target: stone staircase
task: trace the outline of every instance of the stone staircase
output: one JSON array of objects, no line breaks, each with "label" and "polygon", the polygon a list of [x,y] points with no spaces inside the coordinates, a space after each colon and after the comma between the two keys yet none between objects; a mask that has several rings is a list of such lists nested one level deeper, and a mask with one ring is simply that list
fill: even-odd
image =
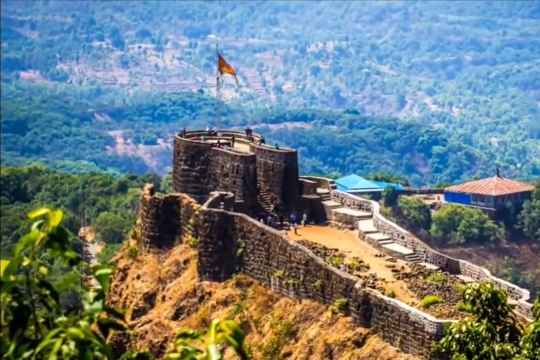
[{"label": "stone staircase", "polygon": [[410,263],[421,263],[424,261],[422,254],[416,252],[406,247],[395,242],[390,235],[385,234],[377,230],[373,223],[373,218],[358,221],[359,237],[392,256],[400,258]]},{"label": "stone staircase", "polygon": [[259,192],[258,199],[260,205],[264,211],[268,213],[272,213],[273,207],[271,195],[266,191],[263,190]]}]

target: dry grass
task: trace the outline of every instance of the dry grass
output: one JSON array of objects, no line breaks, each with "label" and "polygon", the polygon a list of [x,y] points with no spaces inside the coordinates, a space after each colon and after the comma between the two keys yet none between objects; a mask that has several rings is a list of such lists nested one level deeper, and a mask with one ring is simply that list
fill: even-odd
[{"label": "dry grass", "polygon": [[276,295],[247,276],[239,275],[224,283],[198,282],[196,263],[196,252],[187,245],[180,245],[166,253],[155,253],[139,255],[135,260],[127,256],[127,246],[116,259],[117,265],[109,301],[119,307],[125,308],[133,331],[131,342],[137,349],[148,349],[158,355],[163,354],[177,330],[182,327],[204,329],[213,318],[227,318],[236,320],[247,334],[247,341],[255,359],[276,359],[286,357],[292,359],[414,359],[414,357],[402,354],[382,340],[370,330],[353,324],[351,318],[330,312],[327,307],[312,301],[296,300]]}]

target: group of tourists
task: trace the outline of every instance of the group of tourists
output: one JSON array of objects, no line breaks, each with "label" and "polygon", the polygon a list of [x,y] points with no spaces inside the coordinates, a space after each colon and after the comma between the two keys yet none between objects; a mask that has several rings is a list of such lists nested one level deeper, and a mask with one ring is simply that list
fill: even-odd
[{"label": "group of tourists", "polygon": [[[292,228],[297,236],[298,234],[298,229],[301,225],[301,227],[305,227],[308,222],[308,217],[306,212],[303,212],[301,217],[297,216],[297,214],[294,210],[289,216],[288,229]],[[262,217],[258,220],[262,223],[275,228],[283,229],[287,224],[283,215],[275,216],[268,214],[266,219]]]}]

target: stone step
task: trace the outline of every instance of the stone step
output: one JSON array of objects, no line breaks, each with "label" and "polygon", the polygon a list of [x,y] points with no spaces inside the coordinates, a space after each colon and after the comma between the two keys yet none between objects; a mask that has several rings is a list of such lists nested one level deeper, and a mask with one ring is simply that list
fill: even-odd
[{"label": "stone step", "polygon": [[377,233],[373,233],[366,235],[366,237],[372,240],[377,242],[387,240],[391,240],[391,237],[388,235],[378,232]]},{"label": "stone step", "polygon": [[374,226],[373,221],[372,219],[367,219],[363,220],[359,220],[358,223],[358,230],[365,234],[369,234],[378,232],[378,229]]}]

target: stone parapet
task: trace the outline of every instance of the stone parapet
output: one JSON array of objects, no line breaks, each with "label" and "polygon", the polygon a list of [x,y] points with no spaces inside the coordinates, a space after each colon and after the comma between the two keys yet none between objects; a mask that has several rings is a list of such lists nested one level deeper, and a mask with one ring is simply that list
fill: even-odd
[{"label": "stone parapet", "polygon": [[347,206],[351,206],[354,208],[370,208],[373,215],[373,224],[379,231],[390,236],[394,242],[410,249],[419,254],[423,257],[423,262],[437,266],[443,270],[455,275],[462,275],[477,281],[488,281],[493,283],[498,287],[506,291],[511,299],[516,305],[517,312],[528,318],[532,317],[531,310],[533,305],[528,302],[530,298],[530,294],[528,290],[519,287],[509,282],[492,275],[489,270],[461,259],[456,259],[433,249],[413,234],[400,226],[382,216],[380,212],[380,206],[378,202],[366,199],[350,194],[336,190],[332,192],[332,200],[338,201]]}]

